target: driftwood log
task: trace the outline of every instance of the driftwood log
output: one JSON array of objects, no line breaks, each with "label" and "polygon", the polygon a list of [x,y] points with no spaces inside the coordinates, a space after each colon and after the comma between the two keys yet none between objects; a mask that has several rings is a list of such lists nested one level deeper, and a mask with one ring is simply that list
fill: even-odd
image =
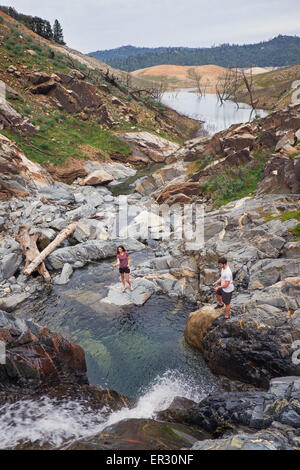
[{"label": "driftwood log", "polygon": [[[36,259],[40,254],[39,250],[37,246],[37,242],[41,234],[39,233],[30,234],[31,226],[29,225],[20,226],[17,238],[20,244],[22,250],[26,258],[25,267],[23,273],[35,258]],[[51,277],[44,263],[40,263],[40,264],[37,268],[37,270],[42,277],[47,281],[45,282],[51,282]]]},{"label": "driftwood log", "polygon": [[44,261],[60,244],[74,232],[77,226],[77,221],[68,226],[58,234],[54,241],[53,241],[40,253],[38,249],[36,244],[40,234],[36,233],[31,235],[29,234],[31,226],[24,226],[20,227],[18,237],[22,250],[26,257],[26,264],[23,273],[28,276],[33,272],[37,270],[44,278],[49,283],[51,279],[50,275],[45,266]]}]

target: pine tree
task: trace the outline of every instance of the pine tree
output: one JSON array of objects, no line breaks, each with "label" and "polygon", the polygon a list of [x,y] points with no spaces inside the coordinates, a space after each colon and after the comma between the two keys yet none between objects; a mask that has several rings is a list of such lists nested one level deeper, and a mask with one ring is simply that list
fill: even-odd
[{"label": "pine tree", "polygon": [[63,45],[65,44],[63,34],[63,30],[58,20],[55,20],[53,28],[53,37],[54,41],[58,43]]},{"label": "pine tree", "polygon": [[44,37],[49,40],[53,39],[53,33],[51,25],[49,21],[45,21],[45,35]]}]

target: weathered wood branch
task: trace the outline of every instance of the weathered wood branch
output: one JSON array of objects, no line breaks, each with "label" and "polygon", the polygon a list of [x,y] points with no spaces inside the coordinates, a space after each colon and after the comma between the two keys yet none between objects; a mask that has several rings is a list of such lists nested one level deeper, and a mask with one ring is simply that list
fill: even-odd
[{"label": "weathered wood branch", "polygon": [[[41,234],[39,233],[30,234],[31,226],[25,225],[20,227],[17,238],[20,244],[22,250],[26,258],[24,272],[34,259],[36,259],[40,254],[37,246],[37,242]],[[47,282],[51,282],[51,277],[49,273],[46,268],[45,264],[42,262],[36,268],[39,273]]]},{"label": "weathered wood branch", "polygon": [[37,269],[41,263],[43,263],[46,258],[67,238],[75,231],[77,226],[77,221],[68,226],[58,234],[54,241],[53,241],[40,253],[33,259],[29,265],[25,266],[23,273],[28,276]]}]

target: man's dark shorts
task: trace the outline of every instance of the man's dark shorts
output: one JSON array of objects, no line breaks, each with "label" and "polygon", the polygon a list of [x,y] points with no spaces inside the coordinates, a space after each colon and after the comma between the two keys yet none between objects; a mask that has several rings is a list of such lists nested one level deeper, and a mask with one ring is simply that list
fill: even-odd
[{"label": "man's dark shorts", "polygon": [[123,273],[129,274],[130,272],[130,271],[129,267],[124,267],[126,268],[119,268],[120,275],[121,274],[125,274]]},{"label": "man's dark shorts", "polygon": [[217,291],[217,295],[218,295],[222,296],[222,300],[225,305],[230,305],[233,292],[228,293],[223,290],[224,289],[219,288]]}]

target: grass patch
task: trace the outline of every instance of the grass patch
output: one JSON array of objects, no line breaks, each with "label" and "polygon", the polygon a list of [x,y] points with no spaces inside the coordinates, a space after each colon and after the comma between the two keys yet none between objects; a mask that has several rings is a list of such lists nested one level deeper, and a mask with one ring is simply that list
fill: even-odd
[{"label": "grass patch", "polygon": [[214,161],[216,160],[216,158],[209,155],[204,155],[202,158],[190,163],[188,166],[187,172],[188,176],[191,176],[203,170],[210,164]]},{"label": "grass patch", "polygon": [[293,237],[300,237],[300,223],[299,223],[293,228],[288,230],[295,236]]},{"label": "grass patch", "polygon": [[296,211],[289,211],[283,212],[279,215],[274,216],[270,215],[265,218],[265,221],[268,222],[279,218],[283,221],[285,221],[293,219],[300,220],[300,210]]},{"label": "grass patch", "polygon": [[58,121],[54,118],[39,117],[37,120],[40,126],[40,130],[37,135],[29,137],[26,140],[10,131],[2,131],[5,135],[15,141],[28,158],[40,164],[45,165],[52,163],[55,165],[64,165],[69,157],[88,159],[88,156],[80,148],[83,146],[89,146],[99,151],[99,154],[109,155],[119,155],[125,157],[132,153],[131,149],[127,144],[105,130],[100,128],[96,123],[80,121],[78,118],[66,116],[62,121],[61,115],[56,115]]},{"label": "grass patch", "polygon": [[250,168],[245,165],[230,167],[210,178],[207,182],[202,185],[202,191],[213,199],[215,208],[218,208],[229,203],[231,201],[239,199],[248,196],[255,190],[258,184],[262,179],[266,162],[269,157],[269,153],[263,153],[260,151],[255,156],[254,162]]}]

